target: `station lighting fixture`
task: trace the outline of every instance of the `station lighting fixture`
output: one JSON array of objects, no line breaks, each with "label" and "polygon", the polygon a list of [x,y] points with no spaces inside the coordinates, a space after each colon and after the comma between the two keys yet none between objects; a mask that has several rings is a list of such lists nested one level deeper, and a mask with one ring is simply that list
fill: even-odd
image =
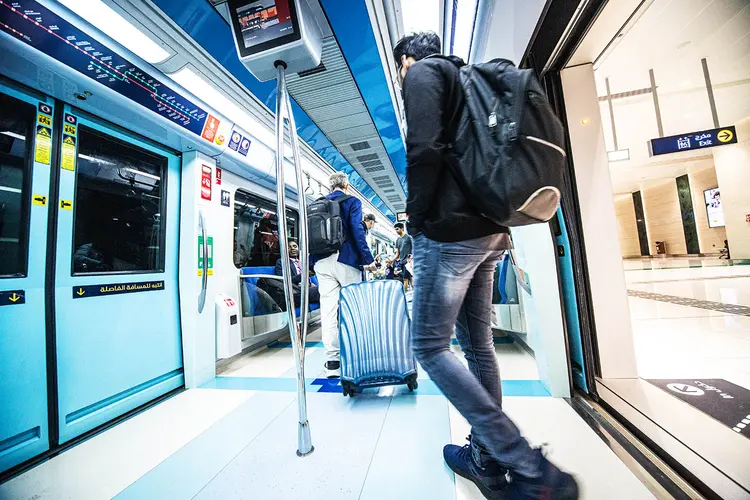
[{"label": "station lighting fixture", "polygon": [[160,45],[100,0],[59,0],[59,2],[83,19],[150,64],[157,64],[169,58],[171,54]]},{"label": "station lighting fixture", "polygon": [[457,56],[468,62],[469,60],[474,29],[478,5],[478,0],[460,0],[455,4],[455,20],[454,29],[451,42],[452,54]]},{"label": "station lighting fixture", "polygon": [[630,159],[629,149],[624,149],[622,150],[610,151],[607,153],[609,162],[625,161]]},{"label": "station lighting fixture", "polygon": [[590,123],[590,119],[586,117],[581,120],[581,123],[584,125],[588,125]]}]

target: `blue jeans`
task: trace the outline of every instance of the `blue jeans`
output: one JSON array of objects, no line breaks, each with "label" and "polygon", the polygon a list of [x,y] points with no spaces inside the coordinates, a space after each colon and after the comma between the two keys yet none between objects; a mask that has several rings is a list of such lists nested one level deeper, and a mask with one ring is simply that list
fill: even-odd
[{"label": "blue jeans", "polygon": [[[417,359],[431,379],[472,426],[472,446],[475,457],[487,454],[507,468],[524,477],[539,477],[538,459],[516,426],[502,411],[502,395],[501,382],[491,328],[491,303],[494,270],[504,250],[508,248],[508,236],[500,234],[454,243],[435,242],[422,234],[413,235],[414,291],[412,307],[412,332],[414,351]],[[450,350],[450,340],[455,328],[457,339],[468,362],[468,371]]]}]

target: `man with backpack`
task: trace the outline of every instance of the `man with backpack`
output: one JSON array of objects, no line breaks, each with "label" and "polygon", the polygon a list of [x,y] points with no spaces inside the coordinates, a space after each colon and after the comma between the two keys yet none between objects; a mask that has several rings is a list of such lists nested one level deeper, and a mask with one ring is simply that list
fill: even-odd
[{"label": "man with backpack", "polygon": [[362,281],[362,269],[369,271],[375,270],[374,259],[370,251],[362,222],[362,204],[360,200],[347,194],[349,185],[346,174],[338,172],[331,175],[329,180],[330,194],[310,204],[308,208],[309,246],[319,283],[322,331],[322,338],[326,351],[327,360],[325,366],[328,378],[339,377],[340,371],[338,309],[339,305],[339,294],[341,287]]},{"label": "man with backpack", "polygon": [[[559,174],[545,171],[528,173],[506,166],[514,157],[497,157],[498,146],[480,140],[486,131],[494,142],[515,141],[514,146],[525,148],[540,145],[562,150],[557,142],[523,135],[527,123],[513,117],[519,106],[498,106],[506,96],[483,95],[479,96],[495,107],[482,116],[475,116],[476,101],[467,102],[464,86],[477,82],[477,71],[464,72],[461,58],[441,56],[441,41],[435,33],[419,33],[403,37],[393,50],[402,83],[407,125],[407,166],[409,230],[413,238],[413,260],[416,279],[412,308],[412,333],[415,356],[437,386],[473,427],[467,446],[446,445],[444,449],[445,462],[456,473],[474,482],[487,499],[577,499],[577,482],[546,459],[540,450],[531,448],[514,423],[502,411],[501,380],[490,326],[493,276],[498,261],[510,245],[508,225],[519,225],[548,220],[557,210]],[[466,369],[449,349],[453,328],[470,367]],[[509,66],[502,62],[494,66],[478,64],[477,69],[490,71],[489,77],[500,77]],[[525,99],[534,92],[519,84],[514,99]],[[476,136],[466,136],[466,127],[476,129]],[[511,186],[505,193],[498,193],[499,187]],[[495,199],[501,201],[495,206],[485,206]],[[520,81],[529,86],[529,79]]]}]

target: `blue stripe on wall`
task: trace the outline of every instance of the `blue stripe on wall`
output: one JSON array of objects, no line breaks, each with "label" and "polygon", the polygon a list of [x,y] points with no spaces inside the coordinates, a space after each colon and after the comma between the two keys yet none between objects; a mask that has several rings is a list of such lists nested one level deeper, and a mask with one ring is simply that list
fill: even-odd
[{"label": "blue stripe on wall", "polygon": [[381,65],[372,63],[380,60],[380,56],[366,5],[364,0],[321,0],[321,4],[364,100],[390,158],[399,179],[405,191],[407,187],[406,178],[406,151],[401,135],[397,116],[391,98],[388,79]]}]

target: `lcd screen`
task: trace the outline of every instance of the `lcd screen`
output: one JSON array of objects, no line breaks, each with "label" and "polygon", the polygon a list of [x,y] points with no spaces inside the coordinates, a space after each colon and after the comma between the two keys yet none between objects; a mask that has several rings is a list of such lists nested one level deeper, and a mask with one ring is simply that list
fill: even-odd
[{"label": "lcd screen", "polygon": [[290,0],[257,0],[241,2],[241,6],[236,8],[236,27],[239,28],[238,41],[244,49],[254,52],[262,45],[276,45],[271,43],[295,34],[295,24],[292,19],[292,14],[290,10]]},{"label": "lcd screen", "polygon": [[724,227],[725,225],[723,210],[719,188],[712,188],[714,189],[704,190],[704,196],[706,205],[709,227],[713,228],[720,227]]}]

